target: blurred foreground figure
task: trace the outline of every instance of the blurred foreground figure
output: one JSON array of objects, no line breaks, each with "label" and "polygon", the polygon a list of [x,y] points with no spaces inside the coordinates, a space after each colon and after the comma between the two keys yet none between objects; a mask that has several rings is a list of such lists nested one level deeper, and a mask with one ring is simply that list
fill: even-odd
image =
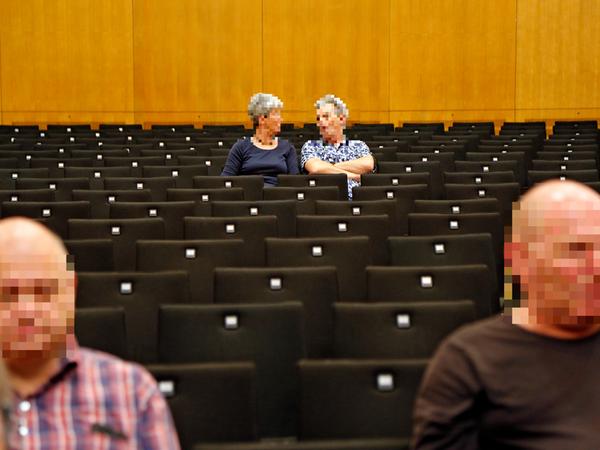
[{"label": "blurred foreground figure", "polygon": [[427,369],[415,407],[414,447],[418,449],[567,449],[590,450],[600,448],[600,387],[597,382],[600,365],[600,195],[584,185],[568,181],[549,181],[535,187],[525,194],[514,211],[512,234],[504,246],[507,271],[519,287],[519,299],[506,301],[504,314],[466,326],[451,335],[442,344]]},{"label": "blurred foreground figure", "polygon": [[89,450],[110,448],[137,449],[180,449],[168,408],[153,379],[142,367],[122,361],[110,355],[78,347],[73,334],[76,275],[67,262],[67,252],[58,237],[36,222],[21,218],[11,218],[0,221],[0,350],[5,363],[13,397],[8,441],[10,449],[58,450],[81,449]]}]

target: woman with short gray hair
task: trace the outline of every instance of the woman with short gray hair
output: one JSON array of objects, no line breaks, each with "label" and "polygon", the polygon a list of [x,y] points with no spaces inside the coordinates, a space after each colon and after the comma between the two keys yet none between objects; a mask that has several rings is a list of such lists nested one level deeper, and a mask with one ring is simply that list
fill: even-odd
[{"label": "woman with short gray hair", "polygon": [[227,176],[242,175],[262,175],[266,186],[277,186],[277,174],[298,174],[299,170],[296,152],[294,146],[286,140],[276,137],[281,128],[281,111],[284,103],[275,95],[264,93],[257,93],[251,97],[248,107],[248,114],[252,120],[255,132],[251,138],[239,140],[231,149],[221,175]]}]

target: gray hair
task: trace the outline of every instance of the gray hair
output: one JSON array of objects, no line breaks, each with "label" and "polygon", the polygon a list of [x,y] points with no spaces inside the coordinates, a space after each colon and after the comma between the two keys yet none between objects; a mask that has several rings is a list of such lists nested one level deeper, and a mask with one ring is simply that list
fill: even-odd
[{"label": "gray hair", "polygon": [[345,103],[338,97],[332,94],[327,94],[315,102],[315,108],[318,109],[327,104],[331,104],[334,105],[334,110],[337,116],[343,116],[347,118],[349,115],[349,111]]},{"label": "gray hair", "polygon": [[248,107],[248,114],[256,127],[259,117],[268,115],[273,109],[280,109],[283,107],[283,103],[277,96],[266,93],[257,93],[251,97]]}]

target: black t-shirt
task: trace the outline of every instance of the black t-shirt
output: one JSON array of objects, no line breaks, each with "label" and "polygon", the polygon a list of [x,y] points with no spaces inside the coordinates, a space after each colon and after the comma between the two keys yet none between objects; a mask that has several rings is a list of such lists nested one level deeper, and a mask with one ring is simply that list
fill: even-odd
[{"label": "black t-shirt", "polygon": [[509,316],[497,316],[464,327],[449,337],[439,348],[427,369],[415,406],[414,446],[418,449],[489,449],[600,450],[600,333],[579,340],[561,340],[532,333],[512,324]]}]

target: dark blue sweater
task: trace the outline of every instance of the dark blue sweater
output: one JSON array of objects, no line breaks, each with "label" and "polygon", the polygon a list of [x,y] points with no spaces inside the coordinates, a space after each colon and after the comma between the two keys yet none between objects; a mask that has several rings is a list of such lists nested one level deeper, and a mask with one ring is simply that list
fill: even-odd
[{"label": "dark blue sweater", "polygon": [[299,171],[296,152],[294,146],[286,140],[279,138],[277,147],[271,150],[264,150],[255,146],[250,139],[243,139],[235,143],[231,149],[221,175],[227,176],[244,175],[263,175],[265,184],[273,186],[277,185],[277,174],[298,174]]}]

